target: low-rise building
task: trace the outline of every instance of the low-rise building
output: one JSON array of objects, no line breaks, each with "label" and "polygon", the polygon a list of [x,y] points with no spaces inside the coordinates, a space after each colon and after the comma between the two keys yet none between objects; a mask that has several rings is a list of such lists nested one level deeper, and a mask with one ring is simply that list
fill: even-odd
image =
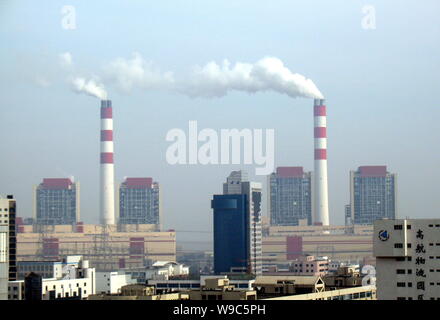
[{"label": "low-rise building", "polygon": [[258,294],[259,298],[269,298],[278,296],[313,293],[325,291],[325,284],[320,276],[298,276],[276,275],[266,275],[257,277],[253,285]]},{"label": "low-rise building", "polygon": [[115,294],[120,293],[122,287],[131,284],[137,283],[137,280],[132,278],[129,274],[121,274],[118,272],[96,272],[96,293],[101,294]]},{"label": "low-rise building", "polygon": [[323,276],[329,272],[329,259],[326,257],[316,257],[312,255],[305,255],[307,256],[302,256],[296,260],[291,262],[290,270],[294,275],[313,276]]},{"label": "low-rise building", "polygon": [[[41,280],[41,300],[45,300],[66,299],[70,298],[77,299],[85,299],[90,295],[95,293],[95,269],[89,267],[89,262],[86,260],[80,260],[78,267],[69,269],[69,272],[61,278],[46,278]],[[25,280],[17,280],[13,281],[10,281],[8,285],[8,300],[24,300],[26,293]],[[32,271],[29,275],[36,275]]]},{"label": "low-rise building", "polygon": [[228,278],[213,278],[205,280],[205,284],[198,290],[192,290],[188,292],[189,296],[189,300],[257,300],[257,294],[255,290],[241,289],[237,289],[232,285],[230,283]]},{"label": "low-rise building", "polygon": [[120,271],[121,273],[132,276],[130,278],[136,279],[138,283],[144,283],[148,280],[159,280],[180,279],[184,279],[188,278],[189,274],[189,267],[179,263],[171,261],[155,261],[151,266],[147,267],[148,266],[143,267],[122,269]]},{"label": "low-rise building", "polygon": [[269,298],[260,300],[376,300],[376,288],[373,284],[369,286],[365,286],[350,288],[317,292],[313,293],[302,294],[292,295],[287,295],[276,297]]},{"label": "low-rise building", "polygon": [[342,266],[337,269],[336,272],[330,273],[324,276],[323,279],[327,288],[329,288],[333,290],[336,289],[353,287],[357,287],[362,285],[362,277],[359,271],[359,265],[349,265],[347,266]]}]

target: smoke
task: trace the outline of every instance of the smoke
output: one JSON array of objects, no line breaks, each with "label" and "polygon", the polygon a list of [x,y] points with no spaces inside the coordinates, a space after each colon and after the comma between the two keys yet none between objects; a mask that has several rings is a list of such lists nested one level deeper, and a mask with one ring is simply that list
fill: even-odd
[{"label": "smoke", "polygon": [[203,67],[197,66],[193,69],[187,82],[180,87],[179,91],[192,97],[221,97],[226,95],[231,91],[241,91],[251,93],[267,91],[274,91],[282,94],[286,94],[293,98],[299,97],[314,98],[323,98],[323,96],[312,80],[308,79],[301,74],[293,73],[286,67],[280,59],[273,57],[268,57],[260,60],[253,64],[238,62],[231,66],[230,62],[226,60],[220,65],[214,62],[210,62]]},{"label": "smoke", "polygon": [[[189,73],[176,80],[172,72],[163,72],[150,61],[145,60],[140,53],[134,52],[130,59],[117,58],[104,65],[100,73],[102,81],[108,85],[112,85],[127,94],[136,88],[142,90],[163,90],[183,94],[193,98],[198,97],[212,98],[217,97],[222,97],[233,91],[252,93],[271,91],[287,95],[293,98],[302,97],[306,98],[323,99],[322,94],[312,80],[298,73],[294,73],[285,66],[281,60],[275,57],[266,57],[254,63],[237,62],[233,64],[225,59],[220,65],[213,61],[203,66],[194,66]],[[59,61],[61,66],[71,74],[68,80],[72,85],[74,90],[79,93],[84,93],[102,99],[106,99],[107,94],[103,84],[97,80],[96,76],[88,80],[84,77],[75,74],[72,56],[68,51],[59,55]]]},{"label": "smoke", "polygon": [[174,84],[174,77],[172,72],[162,72],[150,61],[146,61],[138,52],[134,52],[132,59],[117,58],[108,64],[105,68],[105,78],[110,82],[114,82],[123,92],[130,92],[133,88],[137,87],[141,89],[163,89],[170,90]]},{"label": "smoke", "polygon": [[69,68],[73,66],[73,61],[72,56],[70,52],[67,52],[59,54],[59,63],[61,67],[65,68]]},{"label": "smoke", "polygon": [[85,78],[80,77],[76,77],[71,80],[71,82],[75,91],[79,93],[84,93],[91,96],[96,97],[102,100],[106,100],[107,98],[107,93],[103,85],[97,82],[93,79],[86,80]]}]

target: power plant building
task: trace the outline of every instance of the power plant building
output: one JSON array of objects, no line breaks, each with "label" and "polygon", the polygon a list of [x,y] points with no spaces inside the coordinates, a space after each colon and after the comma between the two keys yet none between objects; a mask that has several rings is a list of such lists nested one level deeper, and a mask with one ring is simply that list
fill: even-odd
[{"label": "power plant building", "polygon": [[301,220],[306,220],[308,225],[312,225],[312,174],[309,172],[304,172],[303,167],[278,167],[276,173],[272,173],[269,177],[268,201],[271,225],[276,226],[298,226]]},{"label": "power plant building", "polygon": [[346,221],[351,221],[355,224],[373,224],[375,220],[386,218],[391,219],[396,219],[396,207],[397,193],[396,174],[389,173],[386,166],[362,166],[356,171],[350,171],[350,204],[346,211]]},{"label": "power plant building", "polygon": [[128,178],[119,186],[119,224],[153,224],[159,227],[161,222],[161,212],[160,191],[159,184],[151,178]]},{"label": "power plant building", "polygon": [[34,220],[37,224],[44,225],[57,225],[76,224],[80,218],[80,191],[78,182],[74,182],[68,178],[50,178],[44,179],[42,183],[34,188]]}]

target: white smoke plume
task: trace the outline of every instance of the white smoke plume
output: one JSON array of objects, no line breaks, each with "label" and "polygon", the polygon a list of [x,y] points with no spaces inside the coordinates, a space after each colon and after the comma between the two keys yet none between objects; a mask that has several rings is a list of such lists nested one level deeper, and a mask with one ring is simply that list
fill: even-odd
[{"label": "white smoke plume", "polygon": [[[163,72],[151,62],[144,59],[140,53],[134,52],[132,58],[128,59],[122,58],[117,58],[104,65],[101,77],[106,84],[115,86],[126,93],[130,92],[135,88],[143,90],[163,90],[180,93],[192,97],[204,97],[209,98],[226,96],[230,91],[238,91],[250,93],[269,91],[285,94],[293,98],[302,97],[308,98],[323,99],[322,94],[312,80],[300,74],[291,72],[277,57],[266,57],[254,63],[247,63],[237,62],[233,65],[226,59],[220,65],[213,61],[203,66],[196,66],[187,75],[176,80],[172,72]],[[87,80],[83,77],[75,76],[70,80],[76,92],[85,93],[103,99],[107,97],[105,87],[96,79]],[[73,62],[72,55],[68,52],[59,55],[61,65],[69,67],[73,73]]]},{"label": "white smoke plume", "polygon": [[241,91],[251,93],[266,91],[273,91],[287,95],[293,98],[300,97],[323,99],[323,96],[312,80],[308,79],[301,74],[293,73],[286,67],[280,59],[273,57],[268,57],[260,60],[253,64],[238,62],[231,66],[230,62],[225,59],[221,65],[211,62],[202,67],[198,66],[194,68],[189,80],[178,90],[192,97],[221,97],[226,95],[230,91]]},{"label": "white smoke plume", "polygon": [[85,78],[80,77],[76,77],[71,80],[71,82],[75,91],[79,93],[84,93],[91,96],[96,97],[102,100],[106,100],[107,98],[107,93],[104,87],[101,83],[99,83],[93,79],[86,80]]},{"label": "white smoke plume", "polygon": [[73,66],[73,61],[72,56],[70,52],[65,52],[60,54],[59,55],[59,64],[64,68],[69,68]]},{"label": "white smoke plume", "polygon": [[117,58],[109,63],[105,68],[105,78],[109,81],[115,83],[122,91],[129,92],[136,87],[142,89],[162,89],[171,90],[174,84],[174,77],[172,72],[162,72],[149,61],[146,61],[138,52],[134,52],[132,59]]}]

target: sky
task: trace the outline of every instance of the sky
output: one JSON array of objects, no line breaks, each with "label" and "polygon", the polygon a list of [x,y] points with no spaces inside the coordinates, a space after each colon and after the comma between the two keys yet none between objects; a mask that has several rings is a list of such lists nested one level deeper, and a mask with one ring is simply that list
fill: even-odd
[{"label": "sky", "polygon": [[[440,115],[438,97],[440,90],[440,22],[438,15],[440,4],[437,0],[369,1],[198,1],[79,1],[1,1],[0,6],[0,120],[1,154],[0,161],[0,195],[14,194],[18,202],[18,216],[32,217],[32,188],[44,178],[74,176],[81,185],[81,221],[97,224],[99,215],[99,99],[73,91],[68,79],[75,73],[89,77],[98,76],[114,105],[115,176],[118,183],[125,177],[148,176],[159,182],[163,193],[164,228],[177,230],[179,244],[189,248],[211,244],[212,212],[209,205],[213,195],[222,193],[222,184],[231,170],[247,169],[252,180],[266,183],[266,176],[256,176],[253,165],[169,165],[166,160],[166,151],[170,144],[165,138],[169,129],[178,128],[188,132],[188,121],[197,120],[199,129],[275,129],[275,166],[302,166],[308,171],[313,169],[313,99],[296,98],[270,91],[252,94],[235,91],[217,98],[190,97],[158,86],[141,86],[122,87],[108,75],[113,61],[127,61],[138,54],[162,75],[169,71],[185,82],[193,67],[221,61],[254,63],[265,57],[277,57],[292,71],[311,79],[326,98],[328,118],[328,154],[330,223],[344,224],[344,205],[349,202],[349,171],[363,165],[387,165],[389,171],[398,174],[398,213],[399,217],[434,218],[440,216],[438,190],[440,155],[438,121]],[[74,7],[75,29],[65,29],[65,5]],[[374,27],[365,29],[366,7],[375,9]],[[71,53],[72,66],[60,66],[59,54]]]}]

